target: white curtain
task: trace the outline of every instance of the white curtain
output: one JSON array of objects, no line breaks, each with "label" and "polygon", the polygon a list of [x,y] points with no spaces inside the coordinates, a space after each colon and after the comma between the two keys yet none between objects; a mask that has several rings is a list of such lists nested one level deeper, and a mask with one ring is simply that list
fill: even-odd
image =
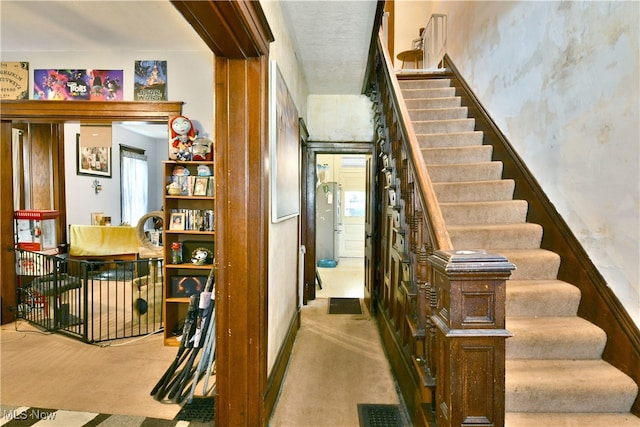
[{"label": "white curtain", "polygon": [[140,218],[148,212],[148,165],[146,156],[126,149],[125,147],[121,147],[121,192],[122,198],[121,202],[122,218],[122,223],[127,223],[132,226],[136,225]]}]

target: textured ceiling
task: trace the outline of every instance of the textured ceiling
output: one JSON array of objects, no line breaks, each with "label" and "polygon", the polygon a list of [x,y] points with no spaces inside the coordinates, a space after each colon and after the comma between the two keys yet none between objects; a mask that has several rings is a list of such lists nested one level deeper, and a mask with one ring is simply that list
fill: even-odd
[{"label": "textured ceiling", "polygon": [[[58,1],[0,0],[0,47],[2,51],[61,51],[89,52],[129,50],[135,42],[135,49],[142,51],[183,51],[208,49],[205,44],[168,0],[126,1]],[[357,94],[361,92],[376,8],[376,0],[339,1],[335,0],[284,0],[281,4],[298,59],[301,63],[310,94]]]}]

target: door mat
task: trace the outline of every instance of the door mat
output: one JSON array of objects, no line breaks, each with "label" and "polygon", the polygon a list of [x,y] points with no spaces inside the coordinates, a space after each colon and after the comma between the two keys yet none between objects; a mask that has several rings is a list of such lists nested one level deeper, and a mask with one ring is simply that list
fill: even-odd
[{"label": "door mat", "polygon": [[186,403],[173,420],[186,421],[192,421],[205,423],[213,421],[214,417],[214,397],[194,397],[191,403]]},{"label": "door mat", "polygon": [[403,427],[403,423],[398,405],[388,404],[358,404],[358,411],[360,427]]},{"label": "door mat", "polygon": [[331,297],[329,300],[329,314],[362,314],[362,310],[359,298],[337,298]]}]

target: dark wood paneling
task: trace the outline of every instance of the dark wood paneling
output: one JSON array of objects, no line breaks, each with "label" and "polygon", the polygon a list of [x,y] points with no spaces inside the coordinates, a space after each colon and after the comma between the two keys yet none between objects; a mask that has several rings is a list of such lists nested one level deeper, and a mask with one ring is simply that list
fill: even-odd
[{"label": "dark wood paneling", "polygon": [[[0,269],[1,291],[1,308],[2,324],[8,323],[14,320],[14,310],[16,306],[15,271],[15,264],[14,253],[12,249],[14,244],[13,199],[13,189],[11,185],[4,185],[2,191],[0,198]],[[12,122],[3,120],[0,125],[0,180],[4,183],[11,183],[13,178],[12,171]]]},{"label": "dark wood paneling", "polygon": [[218,339],[216,419],[216,425],[234,426],[239,425],[263,425],[265,421],[263,398],[266,382],[268,250],[269,205],[268,198],[268,170],[264,167],[268,162],[267,83],[268,73],[266,56],[257,59],[241,60],[216,59],[216,151],[215,155],[216,197],[216,254],[217,268],[216,285],[218,322],[216,326]]},{"label": "dark wood paneling", "polygon": [[[476,121],[476,130],[484,131],[484,144],[493,146],[494,160],[501,160],[504,165],[503,177],[514,179],[516,183],[514,198],[526,200],[529,204],[528,222],[536,223],[543,226],[544,234],[541,247],[559,254],[562,260],[557,278],[575,285],[580,289],[582,296],[578,314],[582,317],[601,327],[607,334],[608,338],[603,357],[607,361],[634,379],[640,385],[640,333],[637,327],[593,263],[575,235],[547,197],[540,185],[507,139],[500,131],[461,75],[449,57],[445,59],[451,73],[452,83],[457,89],[457,95],[461,96],[463,105],[469,107],[469,117],[474,117]],[[631,409],[634,414],[640,415],[640,393]]]}]

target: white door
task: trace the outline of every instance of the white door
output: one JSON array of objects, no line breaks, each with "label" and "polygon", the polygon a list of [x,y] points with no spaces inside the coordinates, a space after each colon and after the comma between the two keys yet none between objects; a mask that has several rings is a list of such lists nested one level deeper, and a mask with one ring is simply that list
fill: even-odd
[{"label": "white door", "polygon": [[341,167],[339,181],[342,186],[342,231],[340,235],[340,257],[364,257],[365,215],[366,198],[365,187],[365,180],[366,170],[363,163],[362,167]]}]

